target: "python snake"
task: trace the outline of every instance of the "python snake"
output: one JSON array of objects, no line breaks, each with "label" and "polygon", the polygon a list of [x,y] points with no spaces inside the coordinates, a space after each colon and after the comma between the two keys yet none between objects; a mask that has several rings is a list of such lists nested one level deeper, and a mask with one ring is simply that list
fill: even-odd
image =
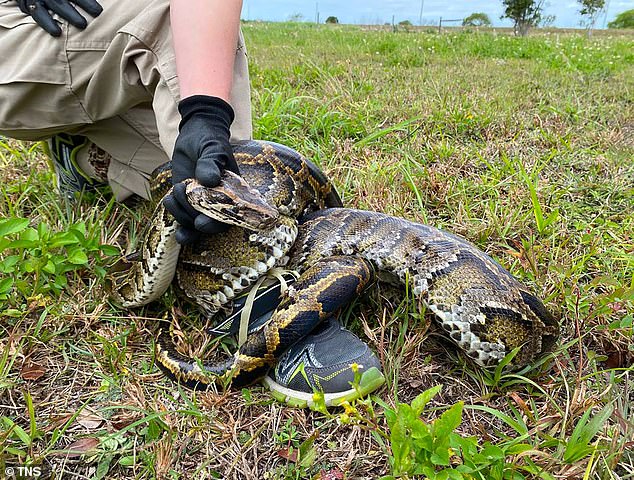
[{"label": "python snake", "polygon": [[[236,144],[234,153],[242,178],[226,172],[220,186],[208,190],[192,180],[187,187],[188,199],[195,209],[231,225],[227,232],[206,236],[194,245],[180,249],[173,236],[177,225],[158,200],[138,254],[122,262],[110,271],[110,289],[113,299],[126,308],[147,304],[161,296],[175,277],[178,288],[210,317],[221,310],[231,310],[232,299],[249,288],[272,268],[280,266],[299,272],[299,279],[289,287],[268,323],[250,334],[232,357],[218,363],[194,360],[177,351],[168,332],[162,329],[156,343],[158,365],[171,377],[193,388],[230,381],[236,387],[260,379],[288,347],[309,333],[320,322],[346,305],[377,279],[406,287],[430,309],[454,342],[477,363],[484,366],[495,365],[515,348],[519,349],[512,363],[524,366],[552,347],[558,335],[558,325],[539,299],[495,261],[467,241],[438,229],[376,212],[340,208],[341,201],[327,178],[310,162],[291,149],[273,143],[250,141]],[[152,182],[155,195],[159,200],[169,187],[169,164],[155,171]]]}]

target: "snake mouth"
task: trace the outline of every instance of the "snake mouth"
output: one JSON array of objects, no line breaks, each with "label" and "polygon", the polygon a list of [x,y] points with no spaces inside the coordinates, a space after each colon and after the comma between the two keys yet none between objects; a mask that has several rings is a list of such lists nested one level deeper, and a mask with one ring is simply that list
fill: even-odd
[{"label": "snake mouth", "polygon": [[271,208],[269,212],[261,209],[256,210],[251,206],[240,206],[214,205],[198,211],[225,224],[236,226],[249,230],[256,231],[266,230],[273,227],[277,222],[279,218],[279,214],[277,210]]}]

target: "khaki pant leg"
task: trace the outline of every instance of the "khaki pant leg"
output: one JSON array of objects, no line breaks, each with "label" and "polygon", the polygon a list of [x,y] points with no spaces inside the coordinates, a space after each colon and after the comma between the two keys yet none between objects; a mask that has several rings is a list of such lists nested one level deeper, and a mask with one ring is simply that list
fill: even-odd
[{"label": "khaki pant leg", "polygon": [[[135,193],[146,199],[150,198],[148,181],[149,175],[153,169],[169,160],[159,140],[154,112],[149,105],[134,107],[128,112],[120,116],[107,119],[87,126],[76,132],[87,137],[95,144],[110,154],[111,158],[107,173],[107,178],[115,196],[118,200],[122,200]],[[83,171],[91,173],[93,168],[88,162],[88,148],[83,148],[78,157],[78,162]]]},{"label": "khaki pant leg", "polygon": [[[0,50],[12,45],[9,75],[0,74],[0,132],[16,138],[38,140],[60,132],[83,134],[115,158],[108,176],[120,199],[129,191],[147,196],[147,176],[172,153],[178,130],[179,117],[176,106],[179,99],[179,93],[169,19],[169,0],[122,2],[118,0],[101,0],[105,12],[91,22],[83,32],[65,24],[63,39],[54,39],[34,25],[29,17],[15,15],[15,6],[0,5]],[[251,138],[251,112],[246,54],[241,36],[237,47],[231,103],[237,114],[232,128],[232,140]],[[24,42],[30,43],[33,37],[44,46],[44,54],[31,58],[19,46]]]},{"label": "khaki pant leg", "polygon": [[32,18],[22,13],[14,2],[0,2],[0,134],[23,140],[39,140],[44,139],[67,128],[91,122],[91,120],[81,106],[79,99],[74,96],[70,88],[70,75],[63,39],[54,39],[37,25]]}]

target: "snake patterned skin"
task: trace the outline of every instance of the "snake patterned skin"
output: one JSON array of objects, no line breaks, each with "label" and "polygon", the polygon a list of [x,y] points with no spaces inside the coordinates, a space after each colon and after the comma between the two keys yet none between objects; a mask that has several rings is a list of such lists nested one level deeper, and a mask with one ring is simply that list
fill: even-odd
[{"label": "snake patterned skin", "polygon": [[[317,324],[351,302],[376,279],[407,288],[429,308],[457,346],[481,366],[495,365],[516,347],[515,365],[526,365],[553,346],[558,336],[558,325],[539,299],[494,260],[465,240],[435,228],[379,213],[340,208],[341,202],[329,181],[315,166],[293,150],[273,143],[250,141],[235,146],[235,155],[244,180],[227,172],[220,186],[208,190],[193,182],[187,188],[189,202],[201,212],[232,225],[226,233],[206,236],[194,246],[179,248],[174,239],[175,223],[158,201],[137,256],[111,270],[110,288],[113,299],[125,307],[143,305],[161,296],[174,277],[181,291],[210,316],[222,309],[230,311],[233,297],[248,289],[272,268],[282,266],[300,273],[299,279],[289,287],[268,323],[250,334],[233,356],[222,362],[197,361],[178,352],[167,329],[161,330],[156,343],[157,364],[172,378],[194,388],[219,383],[241,386],[259,380],[287,348],[313,330]],[[159,199],[169,184],[169,164],[154,174],[153,187]]]}]

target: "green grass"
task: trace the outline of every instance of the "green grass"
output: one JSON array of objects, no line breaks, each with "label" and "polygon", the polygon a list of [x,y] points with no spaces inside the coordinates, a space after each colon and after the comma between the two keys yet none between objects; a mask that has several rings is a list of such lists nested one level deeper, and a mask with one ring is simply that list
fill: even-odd
[{"label": "green grass", "polygon": [[[40,146],[1,139],[0,228],[0,464],[34,463],[45,471],[96,478],[376,478],[389,475],[399,478],[575,478],[634,479],[634,329],[634,37],[551,32],[519,38],[493,33],[392,32],[341,26],[247,23],[243,27],[249,49],[256,137],[288,144],[316,161],[333,179],[347,206],[376,210],[438,226],[468,238],[499,261],[537,293],[562,322],[562,337],[553,356],[520,372],[479,370],[457,353],[413,302],[401,303],[386,288],[346,314],[349,324],[370,343],[384,365],[388,385],[370,399],[331,413],[295,411],[275,404],[259,386],[240,391],[194,393],[180,389],[162,377],[153,364],[152,340],[160,317],[171,312],[196,317],[171,295],[158,305],[129,312],[114,309],[103,296],[102,271],[113,260],[110,244],[125,250],[134,233],[123,228],[132,212],[106,200],[70,207],[56,197]],[[203,347],[197,331],[192,331],[192,351]]]}]

